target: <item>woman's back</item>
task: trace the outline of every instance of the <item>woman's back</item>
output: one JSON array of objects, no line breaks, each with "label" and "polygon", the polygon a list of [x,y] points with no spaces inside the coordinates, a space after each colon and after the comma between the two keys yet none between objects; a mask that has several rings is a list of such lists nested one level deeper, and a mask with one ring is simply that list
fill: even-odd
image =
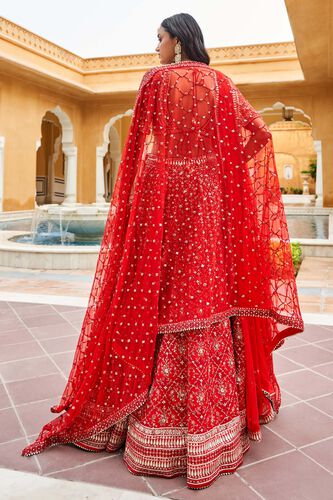
[{"label": "woman's back", "polygon": [[159,67],[156,77],[160,82],[159,96],[153,122],[152,153],[157,154],[165,150],[166,157],[183,158],[195,158],[213,153],[214,133],[216,122],[216,109],[218,105],[218,89],[217,72],[206,64],[193,61],[185,61],[178,64]]}]

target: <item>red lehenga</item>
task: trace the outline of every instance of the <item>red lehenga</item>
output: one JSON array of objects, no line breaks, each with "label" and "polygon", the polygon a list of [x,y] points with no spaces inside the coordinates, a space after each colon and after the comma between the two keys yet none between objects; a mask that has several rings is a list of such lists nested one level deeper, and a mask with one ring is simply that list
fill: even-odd
[{"label": "red lehenga", "polygon": [[280,391],[273,372],[272,351],[282,344],[285,337],[303,331],[304,326],[299,307],[287,225],[277,176],[271,135],[261,118],[227,76],[202,62],[184,61],[154,68],[144,75],[136,100],[132,122],[122,156],[89,300],[69,379],[60,403],[51,411],[62,414],[43,427],[38,439],[22,451],[23,455],[34,455],[58,443],[73,443],[85,449],[113,451],[125,445],[124,459],[130,471],[137,474],[170,477],[186,474],[189,488],[206,488],[219,475],[233,472],[241,463],[251,439],[261,440],[260,425],[273,419],[280,408]]}]

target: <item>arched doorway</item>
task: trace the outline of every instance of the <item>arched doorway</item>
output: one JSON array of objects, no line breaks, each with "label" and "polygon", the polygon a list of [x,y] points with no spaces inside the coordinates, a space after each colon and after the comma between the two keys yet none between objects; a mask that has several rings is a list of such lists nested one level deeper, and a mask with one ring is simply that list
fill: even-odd
[{"label": "arched doorway", "polygon": [[127,135],[131,120],[132,108],[123,113],[111,118],[104,127],[103,134],[103,145],[96,148],[96,203],[105,203],[110,201],[118,172],[119,165],[121,158],[121,154]]},{"label": "arched doorway", "polygon": [[40,145],[37,151],[36,178],[36,199],[37,205],[52,203],[62,203],[64,199],[64,167],[65,163],[64,154],[62,148],[62,128],[58,118],[54,113],[47,111],[42,120],[41,129],[41,136]]},{"label": "arched doorway", "polygon": [[280,184],[284,194],[302,194],[316,195],[316,206],[322,206],[322,195],[323,191],[322,178],[321,141],[314,140],[311,119],[303,110],[294,106],[287,106],[283,103],[277,102],[271,107],[266,107],[259,111],[263,116],[272,133],[275,150],[275,155]]},{"label": "arched doorway", "polygon": [[272,134],[275,151],[275,156],[281,189],[284,194],[307,194],[314,195],[316,192],[315,177],[310,175],[310,165],[316,161],[316,152],[314,148],[314,143],[312,135],[312,128],[309,124],[297,120],[293,121],[279,121],[270,125],[270,130]]},{"label": "arched doorway", "polygon": [[57,105],[54,109],[46,111],[42,119],[41,128],[41,138],[37,143],[36,182],[36,203],[39,205],[53,203],[76,203],[77,199],[77,149],[73,142],[73,126],[67,114]]}]

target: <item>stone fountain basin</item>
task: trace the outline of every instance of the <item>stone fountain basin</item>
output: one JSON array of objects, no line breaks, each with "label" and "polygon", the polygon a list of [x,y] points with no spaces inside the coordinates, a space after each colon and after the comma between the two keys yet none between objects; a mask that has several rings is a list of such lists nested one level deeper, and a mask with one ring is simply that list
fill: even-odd
[{"label": "stone fountain basin", "polygon": [[[13,241],[17,236],[30,236],[31,232],[14,230],[1,230],[0,235],[0,266],[18,268],[48,270],[62,270],[81,269],[94,270],[101,245],[76,245],[71,246],[54,244],[54,245],[33,244]],[[62,229],[70,233],[75,233],[75,241],[94,239],[103,235],[105,224],[110,207],[109,203],[99,203],[87,205],[78,203],[67,205],[50,204],[37,207],[34,211],[24,212],[24,215],[35,216],[37,221],[51,222],[55,229],[60,230],[60,219],[62,222]],[[13,220],[17,217],[22,219],[22,214],[6,214],[3,219]]]},{"label": "stone fountain basin", "polygon": [[102,236],[104,232],[105,224],[109,209],[109,206],[83,206],[67,207],[56,205],[46,205],[38,208],[39,222],[46,221],[52,223],[53,228],[60,232],[61,228],[67,232],[75,234],[76,241],[87,239],[94,239]]},{"label": "stone fountain basin", "polygon": [[84,221],[81,219],[73,219],[69,222],[65,222],[61,224],[57,219],[50,217],[48,220],[53,224],[54,229],[60,231],[61,226],[67,232],[75,234],[75,240],[77,241],[87,239],[94,239],[99,237],[103,235],[105,226],[105,217],[101,220],[93,220],[85,219]]},{"label": "stone fountain basin", "polygon": [[48,270],[73,270],[77,269],[88,270],[95,270],[100,245],[88,246],[44,245],[36,245],[24,243],[19,243],[10,239],[19,236],[30,234],[25,231],[0,231],[0,266],[18,268]]}]

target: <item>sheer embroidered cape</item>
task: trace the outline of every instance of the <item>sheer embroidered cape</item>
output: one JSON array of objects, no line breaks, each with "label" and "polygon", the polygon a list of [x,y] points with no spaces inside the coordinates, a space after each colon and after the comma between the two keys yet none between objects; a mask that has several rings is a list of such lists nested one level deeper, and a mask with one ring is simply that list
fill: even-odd
[{"label": "sheer embroidered cape", "polygon": [[[216,322],[236,316],[249,320],[246,336],[248,373],[258,372],[265,381],[264,358],[280,345],[286,336],[302,331],[304,327],[299,307],[287,225],[275,163],[271,135],[261,118],[228,77],[204,63],[184,61],[153,68],[144,75],[137,95],[131,125],[121,160],[97,264],[89,301],[69,378],[59,405],[52,408],[60,416],[44,426],[36,441],[23,450],[24,456],[39,453],[48,446],[83,439],[109,427],[145,403],[151,382],[156,338],[158,334],[204,328]],[[181,214],[181,210],[191,210],[194,223],[182,228],[180,220],[174,220],[174,230],[164,228],[164,215],[166,210]],[[168,193],[170,189],[179,191],[179,205],[176,209],[168,204]],[[249,427],[255,409],[256,403],[255,399],[249,401]],[[173,261],[166,259],[170,249]],[[253,433],[259,425],[253,420]],[[183,205],[184,195],[190,204]]]}]

